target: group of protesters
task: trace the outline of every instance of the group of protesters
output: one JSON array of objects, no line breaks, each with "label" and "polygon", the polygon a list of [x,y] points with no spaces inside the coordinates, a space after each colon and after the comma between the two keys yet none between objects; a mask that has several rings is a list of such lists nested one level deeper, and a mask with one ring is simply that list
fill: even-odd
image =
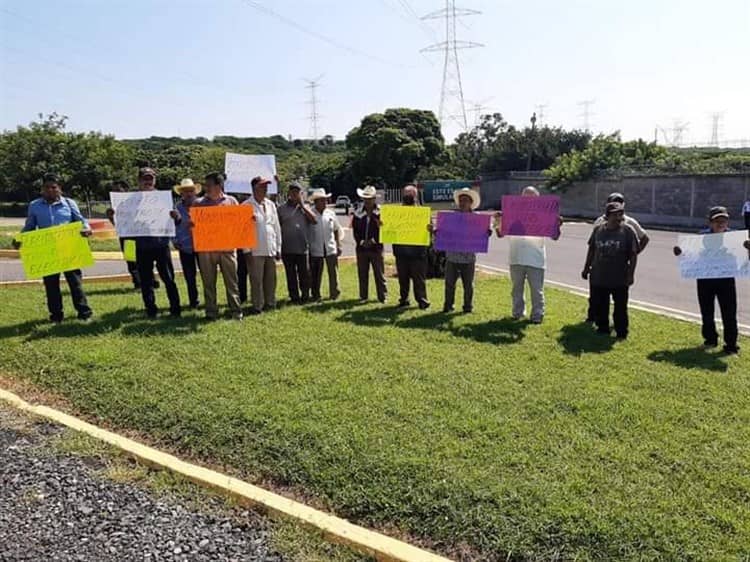
[{"label": "group of protesters", "polygon": [[[128,241],[135,244],[135,259],[127,264],[135,286],[140,290],[147,317],[155,318],[158,313],[155,290],[159,285],[154,276],[155,268],[166,291],[171,316],[181,316],[182,306],[171,256],[171,246],[178,250],[191,309],[200,307],[197,277],[201,277],[206,319],[218,319],[217,277],[220,271],[226,292],[227,305],[232,317],[241,321],[250,278],[250,314],[261,314],[276,309],[276,262],[283,261],[290,303],[320,302],[323,271],[328,273],[328,297],[335,301],[341,294],[338,271],[344,232],[334,211],[328,208],[329,193],[317,188],[308,195],[297,181],[287,186],[286,200],[279,205],[267,196],[271,178],[256,177],[251,180],[252,194],[242,201],[224,192],[225,174],[216,171],[205,176],[201,185],[188,178],[173,187],[180,200],[170,214],[175,224],[175,237],[143,236],[120,240],[122,249]],[[650,240],[640,223],[625,213],[625,199],[619,192],[608,196],[603,215],[594,222],[582,275],[589,282],[590,294],[586,321],[595,324],[597,333],[610,335],[613,327],[618,339],[628,338],[628,292],[634,281],[638,257]],[[386,303],[388,290],[385,274],[384,247],[379,234],[383,225],[375,187],[367,186],[356,191],[362,202],[354,211],[350,224],[355,246],[360,304],[368,301],[371,270],[378,302]],[[537,236],[508,236],[512,318],[519,321],[526,316],[525,285],[529,285],[531,298],[529,321],[542,324],[545,313],[544,282],[546,267],[545,238]],[[193,242],[190,207],[252,205],[256,246],[222,251],[196,251]],[[698,298],[703,320],[704,345],[709,348],[719,345],[714,318],[714,301],[718,300],[724,328],[724,352],[738,353],[735,279],[698,279]],[[31,202],[23,232],[81,221],[83,237],[93,233],[74,200],[63,196],[60,179],[52,173],[44,176],[41,197]],[[428,246],[393,244],[399,288],[398,307],[410,307],[410,291],[420,309],[430,308],[426,287]],[[450,251],[446,252],[443,313],[453,312],[458,280],[463,286],[463,313],[472,313],[476,253]],[[78,319],[87,320],[93,315],[82,286],[81,270],[64,271]],[[43,278],[51,322],[62,322],[64,314],[58,273]],[[465,188],[453,192],[457,213],[474,213],[481,205],[481,196],[475,189]],[[704,233],[727,232],[729,216],[725,207],[713,207],[708,217],[710,227]],[[155,191],[157,175],[154,169],[146,166],[138,171],[138,190]],[[419,206],[418,188],[408,184],[402,191],[402,206]],[[502,212],[495,213],[494,232],[502,239]],[[538,189],[529,186],[521,192],[524,197],[539,197]],[[130,186],[123,180],[112,185],[115,190],[128,191]],[[118,221],[114,208],[106,211],[113,225]],[[437,231],[429,221],[424,227],[435,235]],[[612,327],[609,313],[610,299],[614,304]],[[682,250],[674,247],[675,256]]]}]

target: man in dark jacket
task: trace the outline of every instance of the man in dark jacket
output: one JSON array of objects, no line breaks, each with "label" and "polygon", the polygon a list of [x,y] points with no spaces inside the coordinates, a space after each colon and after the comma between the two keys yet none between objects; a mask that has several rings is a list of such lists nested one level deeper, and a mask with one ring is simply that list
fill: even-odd
[{"label": "man in dark jacket", "polygon": [[[431,305],[427,299],[426,286],[427,260],[427,246],[405,245],[393,244],[393,252],[396,259],[396,263],[400,292],[399,307],[409,307],[409,286],[411,281],[413,285],[414,295],[420,309],[426,309]],[[402,205],[413,206],[418,204],[418,191],[415,185],[407,185],[403,190]],[[431,231],[431,224],[425,226]]]},{"label": "man in dark jacket", "polygon": [[361,304],[368,301],[369,268],[372,267],[378,301],[384,303],[387,297],[387,285],[384,273],[383,244],[379,243],[380,219],[380,209],[376,202],[376,189],[372,186],[367,186],[363,189],[357,189],[358,196],[363,200],[363,205],[354,211],[351,225],[356,247],[356,255],[359,285],[359,296]]}]

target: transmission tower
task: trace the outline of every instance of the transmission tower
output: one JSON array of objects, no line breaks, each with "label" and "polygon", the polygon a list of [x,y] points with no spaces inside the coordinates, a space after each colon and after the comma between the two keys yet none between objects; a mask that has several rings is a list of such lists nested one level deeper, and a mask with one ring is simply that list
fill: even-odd
[{"label": "transmission tower", "polygon": [[318,112],[318,108],[319,100],[317,96],[317,89],[320,85],[320,81],[323,76],[322,74],[314,79],[303,79],[307,84],[306,88],[310,90],[310,100],[307,102],[310,107],[309,119],[310,123],[310,133],[314,141],[317,143],[319,136],[318,130],[320,115]]},{"label": "transmission tower", "polygon": [[462,84],[458,50],[471,48],[484,47],[479,43],[456,40],[456,22],[459,17],[482,14],[476,10],[456,8],[455,0],[446,0],[444,9],[430,13],[422,17],[423,20],[438,19],[445,19],[445,40],[422,49],[421,52],[444,52],[444,63],[439,112],[439,119],[442,127],[449,120],[455,122],[464,131],[468,131],[468,123]]},{"label": "transmission tower", "polygon": [[720,145],[721,127],[721,122],[724,116],[724,112],[714,112],[710,114],[712,124],[711,131],[712,131],[711,136],[710,146],[718,147]]},{"label": "transmission tower", "polygon": [[591,121],[590,119],[593,114],[591,107],[595,102],[594,98],[590,100],[584,100],[577,103],[578,106],[582,107],[582,111],[579,115],[582,119],[582,129],[587,132],[591,132]]},{"label": "transmission tower", "polygon": [[537,121],[538,127],[544,127],[544,111],[548,106],[548,104],[539,104],[535,105],[535,112],[537,117]]}]

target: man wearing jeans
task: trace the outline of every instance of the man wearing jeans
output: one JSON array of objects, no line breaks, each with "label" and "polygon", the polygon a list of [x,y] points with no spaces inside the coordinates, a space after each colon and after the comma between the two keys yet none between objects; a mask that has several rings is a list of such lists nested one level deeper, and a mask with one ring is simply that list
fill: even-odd
[{"label": "man wearing jeans", "polygon": [[295,181],[289,185],[286,203],[278,208],[278,214],[282,237],[282,260],[284,265],[290,301],[294,304],[306,303],[310,295],[310,273],[308,265],[308,244],[309,226],[314,220],[311,210],[304,204],[301,195],[301,185]]},{"label": "man wearing jeans", "polygon": [[629,287],[633,284],[639,246],[637,236],[634,230],[624,222],[624,207],[621,203],[613,202],[606,205],[606,223],[595,228],[590,237],[586,261],[582,274],[583,279],[588,279],[591,275],[591,282],[594,317],[598,333],[610,335],[609,314],[609,302],[611,296],[614,302],[614,326],[618,339],[627,339],[629,325],[627,308],[629,292]]},{"label": "man wearing jeans", "polygon": [[[227,302],[234,319],[243,320],[238,284],[237,265],[235,250],[232,248],[225,251],[218,251],[198,252],[198,259],[204,290],[205,308],[206,318],[213,320],[218,317],[218,308],[216,284],[217,280],[217,265],[220,270],[223,278],[226,291]],[[205,190],[205,196],[196,201],[195,207],[220,206],[235,206],[240,204],[235,198],[223,192],[225,176],[217,171],[207,175],[204,182]]]},{"label": "man wearing jeans", "polygon": [[[91,235],[91,230],[88,223],[81,213],[76,203],[71,199],[63,197],[59,178],[53,174],[46,174],[43,179],[41,197],[36,199],[29,204],[28,215],[22,231],[24,232],[77,222],[81,223],[81,235],[87,237]],[[82,271],[77,269],[63,272],[71,293],[71,297],[79,319],[86,321],[91,317],[92,311],[88,304],[87,299],[82,287]],[[50,320],[55,323],[61,322],[64,316],[62,296],[60,289],[60,275],[59,273],[43,277]],[[20,248],[21,242],[14,242],[14,247]]]},{"label": "man wearing jeans", "polygon": [[252,307],[250,313],[255,314],[274,309],[276,305],[276,265],[275,260],[281,259],[281,233],[276,204],[266,197],[268,185],[272,182],[268,179],[258,176],[251,180],[253,195],[242,204],[252,205],[254,213],[253,217],[256,227],[256,236],[257,244],[255,248],[243,250],[250,279]]}]

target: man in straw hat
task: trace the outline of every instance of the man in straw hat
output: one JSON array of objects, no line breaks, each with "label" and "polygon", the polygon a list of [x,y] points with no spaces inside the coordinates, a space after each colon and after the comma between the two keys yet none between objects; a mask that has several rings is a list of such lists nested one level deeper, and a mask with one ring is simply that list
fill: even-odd
[{"label": "man in straw hat", "polygon": [[309,227],[310,231],[309,242],[311,278],[311,290],[312,300],[317,301],[321,299],[320,292],[324,263],[328,273],[329,285],[329,295],[332,300],[337,299],[340,294],[338,274],[338,257],[342,254],[341,243],[344,234],[334,211],[326,207],[331,194],[322,189],[314,189],[309,198],[314,206],[312,210],[313,220]]},{"label": "man in straw hat", "polygon": [[[153,269],[155,265],[159,275],[165,287],[169,302],[171,316],[178,318],[181,314],[181,308],[179,292],[175,280],[175,275],[170,252],[170,237],[141,236],[134,238],[136,242],[136,262],[141,282],[141,294],[148,318],[156,318],[158,311],[155,298]],[[149,167],[139,169],[138,176],[139,191],[154,191],[156,187],[156,173],[154,169]],[[114,209],[108,209],[108,214],[114,223]]]},{"label": "man in straw hat", "polygon": [[298,182],[293,181],[288,186],[286,203],[277,208],[282,236],[282,260],[284,265],[290,301],[294,304],[302,304],[308,301],[310,296],[310,274],[308,262],[308,249],[309,225],[315,221],[313,213],[304,202],[301,195],[302,187]]},{"label": "man in straw hat", "polygon": [[[512,317],[517,320],[524,317],[526,310],[526,305],[524,296],[526,283],[528,283],[531,297],[531,305],[530,321],[535,324],[541,324],[545,314],[544,282],[546,266],[546,255],[545,238],[537,236],[510,236],[509,265],[512,287],[511,293],[512,301]],[[534,186],[527,186],[522,191],[521,195],[525,197],[540,197],[539,191]],[[497,213],[496,233],[498,238],[502,238],[501,229],[502,214]],[[559,236],[552,239],[558,240]]]},{"label": "man in straw hat", "polygon": [[276,305],[276,267],[275,260],[280,260],[282,239],[276,204],[266,197],[270,179],[257,176],[251,180],[252,196],[241,204],[253,206],[253,216],[256,226],[256,234],[257,246],[252,249],[243,249],[251,284],[251,314],[259,314],[264,311],[275,309]]},{"label": "man in straw hat", "polygon": [[[473,309],[473,294],[476,258],[476,254],[472,252],[462,252],[446,251],[445,281],[445,292],[443,313],[452,312],[454,308],[455,292],[457,281],[460,277],[463,287],[463,313],[470,313]],[[457,212],[471,213],[481,205],[480,194],[475,190],[467,187],[459,190],[455,190],[453,194],[454,201],[458,208]]]},{"label": "man in straw hat", "polygon": [[[204,289],[205,308],[206,318],[210,320],[218,319],[218,307],[216,286],[217,280],[217,265],[221,272],[225,287],[227,303],[234,319],[242,320],[243,316],[241,307],[238,283],[237,260],[234,249],[219,251],[197,252]],[[204,196],[195,203],[196,207],[223,206],[236,206],[240,204],[232,195],[227,195],[223,192],[225,177],[222,172],[212,172],[205,176],[204,183],[206,191]]]},{"label": "man in straw hat", "polygon": [[181,179],[180,184],[174,186],[174,190],[181,198],[176,207],[170,214],[175,222],[176,230],[173,246],[178,250],[184,278],[187,286],[190,307],[196,309],[199,305],[199,301],[196,277],[197,279],[198,255],[194,252],[189,211],[190,207],[196,203],[201,186],[189,178]]},{"label": "man in straw hat", "polygon": [[[427,261],[427,246],[393,244],[393,252],[396,259],[396,267],[398,276],[400,293],[399,307],[409,307],[409,291],[410,281],[413,285],[414,295],[420,309],[427,309],[431,305],[427,298],[426,285]],[[418,191],[416,185],[408,185],[403,188],[402,197],[402,205],[409,206],[418,205]],[[426,228],[432,230],[432,225],[427,223]]]},{"label": "man in straw hat", "polygon": [[380,303],[385,303],[387,296],[387,285],[384,270],[383,244],[379,243],[380,217],[380,209],[376,202],[376,188],[370,185],[362,189],[357,189],[357,194],[363,201],[362,206],[357,208],[353,213],[351,225],[356,247],[356,254],[359,288],[359,298],[361,303],[365,303],[368,299],[369,270],[372,266],[377,298]]}]

